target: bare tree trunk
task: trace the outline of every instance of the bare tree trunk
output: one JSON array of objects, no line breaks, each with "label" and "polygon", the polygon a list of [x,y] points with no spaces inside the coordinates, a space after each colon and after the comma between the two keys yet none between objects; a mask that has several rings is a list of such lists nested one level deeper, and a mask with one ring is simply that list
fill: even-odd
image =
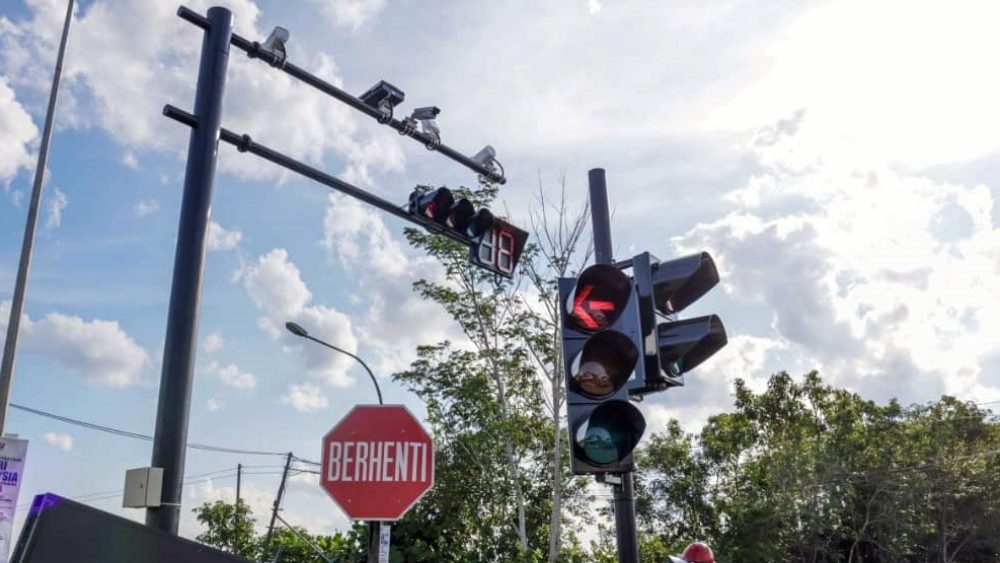
[{"label": "bare tree trunk", "polygon": [[[552,403],[554,407],[552,414],[554,436],[553,437],[553,454],[551,512],[549,546],[549,563],[555,563],[559,557],[561,538],[561,522],[562,472],[560,426],[561,386],[557,383],[552,386]],[[558,356],[555,372],[559,374],[558,363]]]},{"label": "bare tree trunk", "polygon": [[[520,546],[523,553],[528,551],[526,528],[525,504],[520,482],[520,473],[512,441],[508,432],[504,432],[504,448],[510,468],[510,473],[514,488],[518,522],[517,530]],[[505,426],[509,424],[508,408],[505,385],[496,366],[493,367],[493,376],[498,388],[498,396],[501,406],[501,411]]]}]

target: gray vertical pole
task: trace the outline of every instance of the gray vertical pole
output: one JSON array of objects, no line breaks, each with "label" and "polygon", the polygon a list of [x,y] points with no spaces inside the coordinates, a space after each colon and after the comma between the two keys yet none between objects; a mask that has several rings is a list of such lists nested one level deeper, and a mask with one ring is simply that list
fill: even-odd
[{"label": "gray vertical pole", "polygon": [[239,535],[240,515],[241,483],[242,465],[238,463],[237,471],[236,494],[236,500],[234,512],[235,525],[234,530],[234,540],[233,553],[239,556]]},{"label": "gray vertical pole", "polygon": [[233,14],[220,6],[208,9],[209,26],[204,35],[195,101],[196,125],[191,129],[169,307],[152,455],[152,466],[164,469],[161,507],[147,509],[146,525],[176,535],[179,521],[191,391],[192,386],[206,238],[209,221],[212,188],[214,179]]},{"label": "gray vertical pole", "polygon": [[[613,484],[617,544],[620,563],[639,563],[639,556],[635,520],[634,486],[632,472],[621,474],[621,485]],[[594,244],[595,262],[599,264],[614,264],[610,226],[610,219],[605,170],[600,168],[590,169],[588,174],[590,202],[592,214],[592,227]]]},{"label": "gray vertical pole", "polygon": [[268,552],[278,511],[280,507],[285,489],[286,482],[290,468],[291,460],[293,456],[290,451],[287,455],[286,462],[277,494],[273,506],[272,514],[265,541],[264,548],[264,555]]},{"label": "gray vertical pole", "polygon": [[13,368],[19,331],[19,327],[33,247],[34,237],[46,166],[63,63],[75,0],[69,0],[54,72],[47,112],[43,130],[24,235],[18,271],[15,283],[0,370],[0,436],[4,432],[13,374]]},{"label": "gray vertical pole", "polygon": [[378,563],[380,539],[380,531],[381,523],[378,521],[369,521],[369,529],[367,563]]}]

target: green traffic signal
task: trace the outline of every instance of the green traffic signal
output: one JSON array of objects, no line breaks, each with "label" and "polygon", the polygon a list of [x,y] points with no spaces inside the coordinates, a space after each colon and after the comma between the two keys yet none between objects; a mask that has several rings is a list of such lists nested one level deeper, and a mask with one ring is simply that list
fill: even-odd
[{"label": "green traffic signal", "polygon": [[577,446],[587,461],[593,465],[604,466],[620,462],[628,456],[637,444],[645,429],[645,420],[636,408],[627,401],[613,400],[602,403],[591,412],[589,418],[578,428],[575,440]]}]

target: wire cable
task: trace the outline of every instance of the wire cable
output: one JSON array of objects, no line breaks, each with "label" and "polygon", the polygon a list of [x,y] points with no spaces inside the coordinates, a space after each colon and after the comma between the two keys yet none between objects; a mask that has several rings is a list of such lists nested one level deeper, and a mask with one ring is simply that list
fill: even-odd
[{"label": "wire cable", "polygon": [[[146,441],[154,441],[152,436],[96,424],[36,409],[11,402],[9,407],[40,416],[57,420],[90,429],[130,438]],[[223,453],[247,455],[287,456],[287,452],[278,452],[225,447],[189,442],[186,447],[193,449]]]}]

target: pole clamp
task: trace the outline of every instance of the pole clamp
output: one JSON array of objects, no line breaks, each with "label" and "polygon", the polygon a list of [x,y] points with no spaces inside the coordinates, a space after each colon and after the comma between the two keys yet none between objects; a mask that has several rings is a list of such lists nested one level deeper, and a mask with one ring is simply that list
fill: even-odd
[{"label": "pole clamp", "polygon": [[239,152],[248,152],[253,142],[252,137],[248,134],[243,134],[241,137],[241,141],[236,146]]},{"label": "pole clamp", "polygon": [[398,131],[400,135],[406,136],[410,136],[416,131],[417,125],[417,121],[411,116],[403,119],[401,123],[402,127],[403,128]]}]

